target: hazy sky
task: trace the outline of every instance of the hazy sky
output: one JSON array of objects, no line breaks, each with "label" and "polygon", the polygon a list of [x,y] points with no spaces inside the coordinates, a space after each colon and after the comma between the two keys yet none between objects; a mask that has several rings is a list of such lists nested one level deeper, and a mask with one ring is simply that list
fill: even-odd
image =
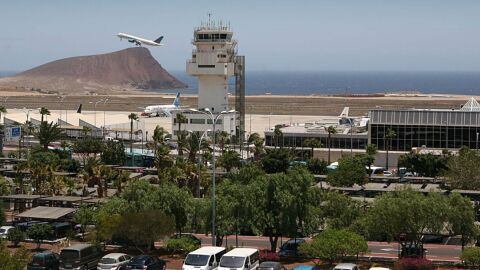
[{"label": "hazy sky", "polygon": [[154,39],[163,34],[165,46],[150,48],[153,55],[168,70],[183,70],[192,48],[190,43],[194,27],[207,18],[207,13],[211,11],[214,19],[229,21],[239,42],[239,53],[245,55],[247,70],[453,70],[480,70],[480,0],[474,0],[321,0],[288,0],[224,1],[200,0],[185,1],[179,0],[132,1],[106,0],[99,1],[47,0],[1,0],[0,5],[0,70],[24,70],[49,61],[67,57],[110,52],[133,46],[124,40],[120,42],[114,35],[120,31]]}]

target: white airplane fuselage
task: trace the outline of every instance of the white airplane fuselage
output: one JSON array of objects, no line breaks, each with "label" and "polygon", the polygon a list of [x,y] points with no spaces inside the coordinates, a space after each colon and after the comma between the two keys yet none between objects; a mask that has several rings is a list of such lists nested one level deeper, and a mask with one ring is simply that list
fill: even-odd
[{"label": "white airplane fuselage", "polygon": [[136,43],[138,45],[143,44],[153,46],[163,46],[163,44],[155,42],[156,41],[146,39],[131,35],[123,33],[118,33],[117,36],[121,39],[125,38],[126,39],[130,42],[132,43]]},{"label": "white airplane fuselage", "polygon": [[178,107],[174,105],[150,105],[152,106],[147,106],[144,111],[144,113],[152,115],[160,115],[162,114],[169,115],[171,110],[178,109]]}]

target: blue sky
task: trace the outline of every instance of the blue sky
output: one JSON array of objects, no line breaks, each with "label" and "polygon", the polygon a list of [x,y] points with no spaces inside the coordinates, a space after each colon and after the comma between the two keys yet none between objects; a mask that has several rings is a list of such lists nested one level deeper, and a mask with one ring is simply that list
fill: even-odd
[{"label": "blue sky", "polygon": [[190,43],[194,27],[207,18],[207,13],[211,11],[214,19],[230,22],[239,43],[239,53],[246,55],[247,70],[336,70],[356,71],[385,70],[392,71],[399,70],[414,71],[419,70],[480,71],[480,18],[480,0],[404,0],[400,1],[386,0],[296,0],[218,1],[214,0],[170,1],[165,0],[135,1],[105,0],[101,1],[45,0],[1,0],[0,5],[0,70],[24,70],[54,60],[67,57],[112,52],[132,45],[113,36],[120,31],[154,39],[163,34],[166,46],[151,48],[152,55],[168,70],[183,70],[192,48]]}]

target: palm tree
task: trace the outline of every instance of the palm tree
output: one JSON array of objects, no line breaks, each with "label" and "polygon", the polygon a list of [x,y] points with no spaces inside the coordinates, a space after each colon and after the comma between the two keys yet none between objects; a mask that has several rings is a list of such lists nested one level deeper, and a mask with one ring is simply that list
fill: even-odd
[{"label": "palm tree", "polygon": [[250,134],[247,140],[248,145],[247,150],[247,157],[250,157],[250,145],[253,144],[260,139],[261,139],[259,134],[255,132],[255,133]]},{"label": "palm tree", "polygon": [[59,128],[58,124],[53,124],[53,122],[48,123],[46,122],[41,122],[40,128],[36,134],[35,134],[38,139],[40,144],[43,145],[44,150],[48,150],[48,145],[52,142],[57,141],[63,138],[64,134],[63,130]]},{"label": "palm tree", "polygon": [[325,127],[325,130],[328,134],[328,141],[327,139],[328,147],[328,164],[332,163],[331,162],[331,134],[335,134],[337,132],[335,127],[333,126],[327,126],[329,127]]},{"label": "palm tree", "polygon": [[39,110],[39,112],[41,115],[41,122],[44,122],[44,115],[49,115],[51,114],[49,110],[45,107],[41,107]]},{"label": "palm tree", "polygon": [[229,134],[225,131],[219,131],[221,132],[217,133],[217,141],[220,147],[221,151],[221,153],[224,153],[225,145],[228,141],[229,137]]},{"label": "palm tree", "polygon": [[321,143],[319,139],[315,138],[308,138],[310,139],[306,139],[303,144],[304,146],[312,148],[311,149],[311,158],[315,157],[314,156],[314,148],[318,148],[321,147]]},{"label": "palm tree", "polygon": [[385,133],[384,138],[386,150],[386,168],[388,171],[389,167],[389,151],[391,146],[391,142],[394,137],[396,137],[396,134],[394,130],[390,128],[388,128]]},{"label": "palm tree", "polygon": [[[128,119],[130,120],[130,153],[132,153],[133,149],[133,122],[139,119],[138,115],[134,113],[132,113],[128,115]],[[132,159],[133,161],[133,158]]]},{"label": "palm tree", "polygon": [[180,157],[183,156],[183,149],[184,149],[186,144],[185,140],[186,140],[185,132],[181,129],[181,125],[182,123],[186,123],[187,119],[187,117],[182,113],[177,113],[176,116],[176,121],[178,124],[177,138],[177,142],[178,154]]},{"label": "palm tree", "polygon": [[[279,126],[276,126],[274,130],[275,144],[275,148],[277,147],[279,143],[279,139],[282,138],[283,134],[283,133],[280,128]],[[283,147],[283,144],[282,145]]]},{"label": "palm tree", "polygon": [[374,163],[375,159],[375,155],[377,154],[378,150],[377,146],[374,144],[368,144],[366,147],[366,153],[368,158],[369,170],[369,175],[371,172],[371,165]]}]

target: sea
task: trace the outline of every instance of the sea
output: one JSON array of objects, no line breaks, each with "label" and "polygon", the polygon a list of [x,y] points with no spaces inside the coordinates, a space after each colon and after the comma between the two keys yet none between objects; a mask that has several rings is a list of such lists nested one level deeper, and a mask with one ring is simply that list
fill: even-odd
[{"label": "sea", "polygon": [[[464,72],[438,71],[420,71],[416,72],[406,71],[247,71],[245,77],[246,95],[361,95],[395,93],[451,94],[468,95],[480,95],[480,71]],[[183,71],[171,71],[170,73],[188,85],[187,89],[180,90],[181,93],[197,93],[197,78],[188,75]],[[235,82],[233,77],[229,82],[229,92],[234,94]],[[11,71],[0,71],[0,77],[11,76],[17,72]],[[166,93],[177,93],[177,89],[161,89],[155,91]]]}]

